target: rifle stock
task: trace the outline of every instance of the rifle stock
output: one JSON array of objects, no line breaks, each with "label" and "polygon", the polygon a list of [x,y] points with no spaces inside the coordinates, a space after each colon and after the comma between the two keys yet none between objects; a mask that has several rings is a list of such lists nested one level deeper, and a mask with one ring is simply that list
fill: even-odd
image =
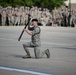
[{"label": "rifle stock", "polygon": [[18,39],[19,42],[24,32],[24,30],[29,24],[31,18],[30,17],[30,13],[28,16],[28,21],[26,25],[25,23],[25,26],[20,35]]}]

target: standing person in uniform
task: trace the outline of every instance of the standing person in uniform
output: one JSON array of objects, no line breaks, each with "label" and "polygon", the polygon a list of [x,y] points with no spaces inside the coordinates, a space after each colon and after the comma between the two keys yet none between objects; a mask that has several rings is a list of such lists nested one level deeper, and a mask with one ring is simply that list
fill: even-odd
[{"label": "standing person in uniform", "polygon": [[2,15],[2,25],[4,26],[6,23],[6,8],[3,8]]},{"label": "standing person in uniform", "polygon": [[66,6],[62,15],[63,15],[64,25],[66,28],[68,24],[68,6]]},{"label": "standing person in uniform", "polygon": [[34,48],[35,58],[37,58],[35,59],[40,58],[45,54],[46,54],[48,59],[50,57],[50,53],[48,49],[47,49],[41,53],[40,51],[41,43],[40,36],[41,30],[39,26],[38,25],[38,20],[36,19],[32,19],[33,30],[31,32],[30,29],[27,28],[23,30],[27,32],[25,33],[28,33],[31,37],[31,42],[24,43],[23,46],[24,49],[27,54],[28,55],[23,56],[24,60],[26,58],[31,58],[31,56],[29,50],[26,48],[31,48],[29,47]]},{"label": "standing person in uniform", "polygon": [[21,14],[20,13],[20,9],[18,7],[16,10],[15,21],[15,25],[18,25],[19,27],[20,23],[20,18]]},{"label": "standing person in uniform", "polygon": [[0,27],[2,24],[2,7],[0,5]]}]

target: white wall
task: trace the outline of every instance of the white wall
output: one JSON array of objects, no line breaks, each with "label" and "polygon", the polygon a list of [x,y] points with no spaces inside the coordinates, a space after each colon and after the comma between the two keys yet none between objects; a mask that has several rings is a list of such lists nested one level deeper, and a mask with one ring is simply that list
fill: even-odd
[{"label": "white wall", "polygon": [[[76,3],[76,0],[71,0],[71,3]],[[66,1],[65,2],[67,6],[69,2],[69,1],[70,0]]]},{"label": "white wall", "polygon": [[72,3],[76,3],[76,0],[71,0]]}]

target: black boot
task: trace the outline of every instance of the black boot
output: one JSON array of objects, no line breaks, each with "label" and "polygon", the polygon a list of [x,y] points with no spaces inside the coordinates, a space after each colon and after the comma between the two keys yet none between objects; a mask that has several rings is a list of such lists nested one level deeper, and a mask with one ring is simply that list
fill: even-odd
[{"label": "black boot", "polygon": [[46,48],[45,53],[48,59],[49,57],[50,59],[50,53],[48,48],[47,50]]}]

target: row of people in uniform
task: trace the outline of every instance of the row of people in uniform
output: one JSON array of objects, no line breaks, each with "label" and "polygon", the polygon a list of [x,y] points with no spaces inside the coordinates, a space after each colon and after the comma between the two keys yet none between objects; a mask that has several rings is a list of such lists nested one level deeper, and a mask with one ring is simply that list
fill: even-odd
[{"label": "row of people in uniform", "polygon": [[5,8],[4,8],[0,6],[0,25],[3,25],[1,26],[6,25],[19,25],[17,26],[21,25],[25,25],[27,23],[28,19],[28,14],[32,15],[31,16],[31,19],[36,18],[37,18],[40,25],[47,26],[72,26],[73,24],[73,27],[76,23],[76,13],[74,10],[70,10],[68,7],[60,8],[62,9],[58,11],[56,8],[56,6],[52,12],[51,12],[46,8],[43,9],[43,10],[40,8],[32,6],[32,8],[28,7],[23,7],[25,6],[19,7],[13,7],[9,6]]},{"label": "row of people in uniform", "polygon": [[59,11],[56,9],[56,6],[53,11],[53,15],[52,22],[54,26],[62,26],[66,27],[69,26],[74,27],[76,24],[76,10],[74,9],[69,8],[68,6],[66,6],[62,7]]},{"label": "row of people in uniform", "polygon": [[[46,8],[45,7],[42,11],[41,8],[35,7],[33,6],[32,8],[21,6],[23,7],[17,7],[19,8],[15,7],[16,8],[12,7],[5,7],[7,8],[0,7],[0,25],[24,25],[26,21],[27,23],[28,19],[28,14],[32,15],[31,16],[31,18],[37,18],[39,21],[40,22],[42,23],[40,24],[46,25],[46,23],[49,19],[51,15],[48,9]],[[44,19],[45,17],[45,23],[43,24]]]}]

